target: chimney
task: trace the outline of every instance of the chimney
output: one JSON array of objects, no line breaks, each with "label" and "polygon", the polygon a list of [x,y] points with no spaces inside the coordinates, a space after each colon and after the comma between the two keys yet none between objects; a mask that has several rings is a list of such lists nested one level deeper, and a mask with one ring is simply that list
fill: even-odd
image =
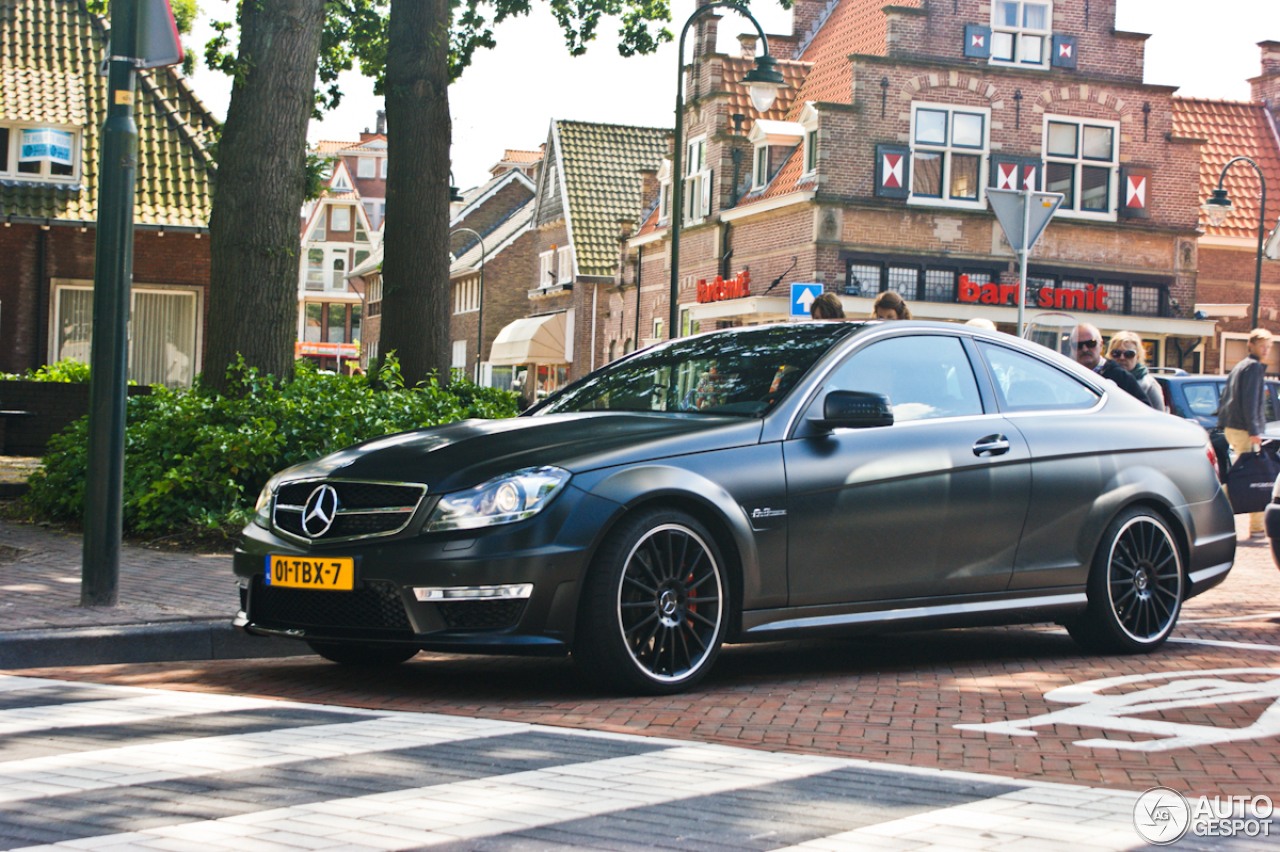
[{"label": "chimney", "polygon": [[738,36],[741,50],[741,56],[745,58],[754,58],[757,49],[758,35],[754,33],[743,33]]},{"label": "chimney", "polygon": [[660,186],[657,176],[657,169],[642,169],[638,171],[641,180],[641,193],[640,197],[641,207],[645,207],[657,198]]},{"label": "chimney", "polygon": [[803,42],[824,12],[828,4],[825,0],[794,0],[792,11],[792,34],[798,41]]},{"label": "chimney", "polygon": [[377,115],[376,124],[376,134],[387,135],[386,113],[385,110],[378,110],[376,114]]},{"label": "chimney", "polygon": [[1261,50],[1261,75],[1250,80],[1252,100],[1260,101],[1266,104],[1273,114],[1280,113],[1280,41],[1264,41],[1257,44]]}]

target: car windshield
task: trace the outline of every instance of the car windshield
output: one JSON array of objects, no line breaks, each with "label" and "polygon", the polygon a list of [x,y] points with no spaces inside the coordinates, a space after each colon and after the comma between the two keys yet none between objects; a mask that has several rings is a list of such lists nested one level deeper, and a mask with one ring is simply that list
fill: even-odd
[{"label": "car windshield", "polygon": [[760,417],[780,401],[809,369],[834,344],[862,326],[857,323],[831,322],[796,325],[774,325],[702,335],[661,345],[601,369],[548,398],[533,414],[607,410],[616,411],[677,412]]}]

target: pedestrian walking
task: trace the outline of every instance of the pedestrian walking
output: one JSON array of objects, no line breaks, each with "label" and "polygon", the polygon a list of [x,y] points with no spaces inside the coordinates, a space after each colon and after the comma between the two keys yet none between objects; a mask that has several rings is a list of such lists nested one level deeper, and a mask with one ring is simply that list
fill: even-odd
[{"label": "pedestrian walking", "polygon": [[[1220,400],[1218,420],[1231,449],[1238,455],[1260,449],[1266,421],[1264,412],[1266,359],[1272,346],[1272,335],[1267,329],[1254,328],[1248,336],[1248,355],[1232,368]],[[1251,538],[1264,536],[1264,512],[1249,513]]]}]

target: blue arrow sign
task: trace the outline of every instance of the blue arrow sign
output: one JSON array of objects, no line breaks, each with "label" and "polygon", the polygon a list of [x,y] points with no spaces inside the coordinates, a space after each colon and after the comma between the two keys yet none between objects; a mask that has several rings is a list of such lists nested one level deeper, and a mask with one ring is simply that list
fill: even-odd
[{"label": "blue arrow sign", "polygon": [[791,283],[790,318],[810,318],[810,307],[815,299],[823,293],[823,284],[819,282],[811,283]]}]

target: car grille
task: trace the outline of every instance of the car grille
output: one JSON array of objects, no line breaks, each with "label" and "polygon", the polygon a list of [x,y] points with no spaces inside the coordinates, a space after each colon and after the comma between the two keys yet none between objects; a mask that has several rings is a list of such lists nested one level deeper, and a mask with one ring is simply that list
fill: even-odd
[{"label": "car grille", "polygon": [[527,601],[522,599],[494,601],[456,601],[436,603],[437,610],[448,628],[455,630],[496,630],[511,627],[518,622]]},{"label": "car grille", "polygon": [[[283,484],[275,496],[273,524],[276,529],[290,536],[307,541],[333,542],[394,534],[403,530],[413,516],[426,491],[425,485],[338,480],[312,480]],[[333,486],[337,496],[337,512],[328,528],[316,536],[309,535],[303,526],[304,510],[308,500],[315,491],[325,485]]]},{"label": "car grille", "polygon": [[249,600],[250,607],[249,618],[256,626],[281,629],[309,629],[324,628],[327,633],[343,633],[366,635],[373,631],[385,634],[412,635],[412,629],[400,594],[395,584],[388,581],[366,581],[362,587],[350,592],[326,591],[267,586],[260,577],[255,577]]}]

